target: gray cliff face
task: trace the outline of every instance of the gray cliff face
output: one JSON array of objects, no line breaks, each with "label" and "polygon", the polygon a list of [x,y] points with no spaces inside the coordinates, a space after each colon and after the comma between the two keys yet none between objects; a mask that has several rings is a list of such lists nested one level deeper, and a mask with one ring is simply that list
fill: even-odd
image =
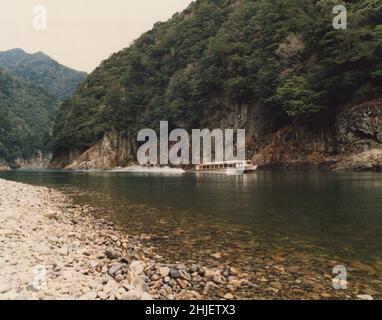
[{"label": "gray cliff face", "polygon": [[[277,167],[340,170],[379,170],[382,166],[382,101],[374,101],[355,106],[328,118],[324,118],[320,121],[315,120],[313,124],[306,123],[302,124],[294,123],[268,134],[278,125],[269,121],[270,117],[256,108],[251,108],[245,105],[239,106],[220,105],[222,112],[212,112],[213,106],[206,111],[200,128],[212,129],[245,128],[247,141],[247,155],[263,168]],[[135,161],[137,148],[135,137],[127,137],[115,131],[110,131],[97,143],[86,151],[73,150],[68,153],[56,156],[49,166],[53,168],[80,169],[108,169],[120,166],[125,166]]]},{"label": "gray cliff face", "polygon": [[136,147],[135,142],[128,137],[122,135],[115,131],[110,131],[97,143],[86,151],[82,152],[78,150],[72,150],[68,153],[56,156],[54,158],[49,165],[50,168],[81,169],[109,169],[121,166],[125,166],[129,163],[134,161],[134,155],[136,152]]},{"label": "gray cliff face", "polygon": [[6,171],[10,169],[8,165],[3,162],[0,161],[0,171]]},{"label": "gray cliff face", "polygon": [[337,153],[350,154],[363,152],[375,148],[381,148],[382,140],[382,102],[369,103],[366,103],[355,107],[339,115],[336,122],[336,135],[338,138],[338,144]]},{"label": "gray cliff face", "polygon": [[[247,151],[251,153],[255,147],[255,143],[277,128],[277,124],[272,116],[271,117],[272,110],[263,110],[257,107],[244,104],[240,105],[233,105],[227,101],[215,100],[204,110],[203,119],[201,122],[201,128],[207,128],[212,130],[216,128],[225,129],[245,129],[247,141],[246,142]],[[219,113],[215,111],[219,109]]]},{"label": "gray cliff face", "polygon": [[12,168],[15,169],[23,168],[24,169],[42,169],[47,168],[51,159],[51,154],[44,154],[40,151],[37,151],[35,155],[34,156],[27,159],[20,158],[16,158],[11,164],[4,161],[3,162],[0,158],[0,170],[8,170]]},{"label": "gray cliff face", "polygon": [[[113,130],[104,135],[103,139],[98,142],[86,151],[74,150],[63,154],[55,155],[49,166],[53,168],[78,169],[109,169],[130,164],[136,162],[137,142],[135,137],[128,137]],[[252,108],[247,105],[233,105],[221,100],[215,100],[204,112],[200,125],[196,129],[208,129],[212,130],[218,128],[223,130],[228,129],[246,129],[247,147],[250,156],[253,154],[254,142],[259,139],[275,125],[267,119],[272,119],[268,115],[257,108]],[[175,127],[182,127],[183,123],[176,123]],[[213,110],[222,110],[220,113]]]},{"label": "gray cliff face", "polygon": [[26,159],[16,159],[13,164],[12,167],[18,169],[18,168],[29,169],[43,169],[48,167],[50,160],[50,156],[49,156],[41,158],[37,157]]},{"label": "gray cliff face", "polygon": [[382,132],[382,101],[374,101],[358,105],[339,113],[329,119],[323,119],[312,124],[295,124],[284,127],[279,131],[266,137],[258,146],[254,159],[261,167],[271,167],[278,166],[290,168],[323,168],[333,170],[380,170],[382,166],[382,142],[381,138]]}]

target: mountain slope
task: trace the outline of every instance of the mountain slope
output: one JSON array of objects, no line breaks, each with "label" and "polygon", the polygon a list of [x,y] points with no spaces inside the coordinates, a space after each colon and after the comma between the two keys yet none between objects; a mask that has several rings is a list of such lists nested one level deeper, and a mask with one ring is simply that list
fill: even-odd
[{"label": "mountain slope", "polygon": [[48,133],[54,121],[58,109],[59,103],[56,97],[48,94],[41,88],[21,80],[0,68],[0,159],[11,164],[17,159],[27,159],[34,156],[37,150],[43,150],[43,143],[44,135]]},{"label": "mountain slope", "polygon": [[59,105],[63,99],[70,97],[77,86],[86,77],[85,73],[76,71],[61,65],[43,53],[29,54],[20,49],[14,49],[0,53],[0,162],[13,165],[17,162],[21,164],[33,159],[42,151],[45,157],[49,152],[51,130],[58,111]]},{"label": "mountain slope", "polygon": [[45,54],[40,52],[33,54],[29,54],[20,49],[14,49],[0,53],[0,67],[14,74],[21,79],[27,81],[43,88],[52,95],[56,96],[59,100],[63,100],[69,98],[79,83],[86,78],[86,73],[73,70],[60,64]]},{"label": "mountain slope", "polygon": [[[309,124],[332,123],[339,113],[356,105],[381,97],[382,81],[382,13],[380,3],[374,0],[345,1],[349,16],[349,30],[334,30],[332,25],[334,0],[280,0],[275,3],[265,0],[199,0],[191,4],[184,12],[177,14],[167,22],[156,24],[152,30],[142,35],[132,46],[117,53],[100,65],[77,90],[72,98],[64,103],[55,125],[53,136],[54,154],[52,165],[56,167],[74,166],[105,167],[125,164],[134,159],[137,146],[135,139],[137,131],[145,127],[158,128],[159,120],[169,120],[171,128],[245,128],[247,132],[247,145],[250,157],[256,153],[268,136],[287,126],[303,124],[309,132]],[[333,142],[324,145],[323,154],[342,153],[334,134]],[[373,131],[371,137],[379,145],[379,133]],[[321,135],[318,131],[311,140],[319,139]],[[301,161],[309,161],[308,153]]]},{"label": "mountain slope", "polygon": [[[73,149],[84,150],[99,140],[106,133],[114,128],[122,134],[129,134],[138,130],[143,126],[158,127],[157,119],[161,118],[165,119],[172,112],[167,105],[167,96],[168,88],[173,79],[184,70],[198,63],[208,46],[210,37],[215,35],[233,9],[232,5],[237,1],[230,0],[216,0],[212,1],[197,1],[182,13],[174,15],[168,22],[156,24],[152,30],[142,35],[132,46],[117,53],[102,63],[85,81],[78,89],[72,98],[64,103],[54,130],[54,142],[56,153],[65,153]],[[198,122],[198,109],[194,114],[190,109],[189,116]]]}]

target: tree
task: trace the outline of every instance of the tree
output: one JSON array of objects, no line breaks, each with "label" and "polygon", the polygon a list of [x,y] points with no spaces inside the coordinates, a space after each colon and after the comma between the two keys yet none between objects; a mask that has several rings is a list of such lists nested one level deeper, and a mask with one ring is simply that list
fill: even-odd
[{"label": "tree", "polygon": [[277,90],[274,100],[278,102],[282,107],[285,112],[290,116],[295,117],[299,117],[311,114],[317,113],[324,108],[319,106],[315,103],[318,99],[318,96],[310,87],[306,79],[302,76],[292,76],[280,85]]}]

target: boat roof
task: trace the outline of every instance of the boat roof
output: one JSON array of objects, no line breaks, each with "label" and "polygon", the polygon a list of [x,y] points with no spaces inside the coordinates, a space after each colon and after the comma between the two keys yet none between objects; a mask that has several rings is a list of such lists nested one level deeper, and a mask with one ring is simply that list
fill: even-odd
[{"label": "boat roof", "polygon": [[212,165],[227,164],[231,164],[244,162],[251,161],[249,160],[232,160],[228,161],[214,162],[212,162],[201,163],[198,165]]}]

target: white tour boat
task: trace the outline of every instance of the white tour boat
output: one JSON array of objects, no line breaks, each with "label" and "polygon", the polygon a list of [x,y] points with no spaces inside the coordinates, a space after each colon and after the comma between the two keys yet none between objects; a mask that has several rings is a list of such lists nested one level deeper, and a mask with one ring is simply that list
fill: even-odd
[{"label": "white tour boat", "polygon": [[195,171],[198,172],[219,173],[228,174],[238,174],[251,173],[257,170],[258,166],[252,163],[252,161],[248,160],[241,161],[237,160],[231,161],[215,162],[199,164],[195,166]]}]

